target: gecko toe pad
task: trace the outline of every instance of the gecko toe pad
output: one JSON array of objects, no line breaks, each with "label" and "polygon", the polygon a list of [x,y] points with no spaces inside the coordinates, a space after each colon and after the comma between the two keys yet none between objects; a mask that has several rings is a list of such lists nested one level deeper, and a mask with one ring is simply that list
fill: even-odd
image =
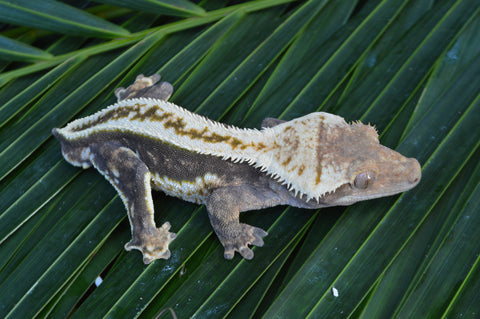
[{"label": "gecko toe pad", "polygon": [[146,265],[157,259],[169,259],[171,254],[168,245],[172,241],[176,238],[176,234],[168,231],[171,226],[169,222],[165,222],[161,227],[142,235],[141,237],[134,237],[130,242],[125,245],[125,249],[129,251],[133,249],[141,250],[143,257],[143,261]]}]

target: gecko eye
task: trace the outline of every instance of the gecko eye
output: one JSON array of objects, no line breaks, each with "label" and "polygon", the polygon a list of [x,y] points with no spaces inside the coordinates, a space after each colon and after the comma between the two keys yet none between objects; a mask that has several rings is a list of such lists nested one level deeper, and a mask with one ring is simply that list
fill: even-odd
[{"label": "gecko eye", "polygon": [[375,173],[371,171],[366,171],[368,172],[363,172],[357,175],[354,181],[354,185],[356,188],[365,189],[374,182],[375,178]]}]

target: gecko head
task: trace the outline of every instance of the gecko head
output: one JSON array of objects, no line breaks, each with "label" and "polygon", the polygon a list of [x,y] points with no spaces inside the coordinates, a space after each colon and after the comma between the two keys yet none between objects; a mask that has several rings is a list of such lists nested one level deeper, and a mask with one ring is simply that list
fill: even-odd
[{"label": "gecko head", "polygon": [[339,130],[331,129],[326,145],[330,148],[323,156],[323,176],[328,183],[329,174],[344,181],[342,184],[320,198],[320,202],[328,206],[347,205],[360,201],[392,195],[406,191],[416,186],[421,178],[421,168],[419,162],[413,158],[408,158],[393,150],[380,144],[376,130],[371,126],[356,122],[345,126]]}]

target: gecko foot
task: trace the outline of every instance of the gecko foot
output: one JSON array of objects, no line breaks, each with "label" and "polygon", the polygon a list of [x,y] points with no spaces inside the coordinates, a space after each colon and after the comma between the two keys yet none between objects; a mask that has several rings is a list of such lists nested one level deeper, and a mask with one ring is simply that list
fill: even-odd
[{"label": "gecko foot", "polygon": [[254,257],[254,253],[247,245],[254,245],[260,247],[264,245],[263,237],[269,234],[262,229],[252,226],[245,224],[240,224],[240,229],[238,234],[231,240],[223,240],[222,243],[225,249],[224,252],[224,259],[233,259],[235,251],[239,252],[244,259],[250,260]]},{"label": "gecko foot", "polygon": [[158,74],[154,74],[146,78],[143,74],[139,74],[136,78],[135,82],[131,85],[126,88],[120,87],[115,90],[115,95],[118,101],[134,98],[150,98],[163,100],[167,101],[173,92],[173,87],[170,83],[166,82],[157,83],[162,77]]},{"label": "gecko foot", "polygon": [[116,89],[114,93],[119,101],[122,100],[127,99],[135,94],[135,93],[153,85],[158,82],[161,78],[159,74],[155,74],[150,77],[146,77],[142,74],[139,74],[136,78],[135,82],[131,85],[125,89],[124,87],[120,87]]},{"label": "gecko foot", "polygon": [[151,262],[156,259],[168,259],[171,255],[170,251],[168,247],[169,243],[176,238],[176,234],[168,231],[171,226],[169,222],[166,222],[160,227],[139,236],[134,236],[132,240],[125,245],[125,249],[129,251],[133,249],[136,249],[141,251],[143,255],[143,262],[146,264],[152,263]]}]

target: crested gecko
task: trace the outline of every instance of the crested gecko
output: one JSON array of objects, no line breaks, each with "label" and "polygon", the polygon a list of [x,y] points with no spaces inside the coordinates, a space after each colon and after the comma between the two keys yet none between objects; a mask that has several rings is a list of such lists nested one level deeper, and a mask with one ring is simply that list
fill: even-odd
[{"label": "crested gecko", "polygon": [[249,245],[263,246],[267,231],[238,221],[240,212],[281,205],[289,205],[302,208],[315,209],[323,207],[352,204],[356,202],[391,195],[409,190],[421,180],[421,167],[416,159],[406,157],[380,144],[374,127],[357,122],[348,124],[342,117],[322,112],[316,112],[288,121],[271,118],[264,119],[261,130],[239,128],[210,120],[167,101],[173,92],[173,87],[167,82],[157,83],[161,77],[157,74],[150,77],[138,76],[134,84],[126,88],[119,88],[114,92],[119,102],[90,116],[73,121],[62,128],[53,128],[52,133],[60,142],[63,156],[70,164],[86,168],[93,166],[115,187],[125,205],[131,226],[132,240],[125,245],[125,250],[140,249],[145,265],[156,259],[168,259],[170,255],[169,244],[177,235],[168,231],[171,226],[168,221],[158,228],[155,224],[151,189],[161,190],[169,195],[206,206],[211,224],[224,248],[224,258],[232,259],[236,250],[245,259],[252,259],[254,254]]}]

